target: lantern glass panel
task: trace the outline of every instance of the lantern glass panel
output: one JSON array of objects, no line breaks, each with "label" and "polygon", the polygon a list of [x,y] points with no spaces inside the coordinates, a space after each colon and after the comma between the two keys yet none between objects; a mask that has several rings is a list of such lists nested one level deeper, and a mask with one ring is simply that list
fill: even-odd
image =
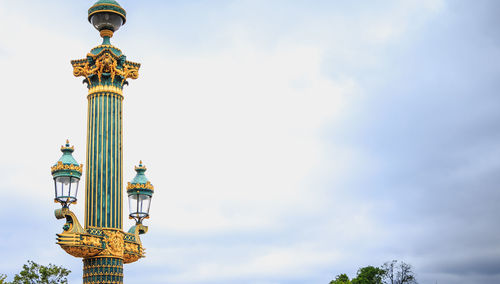
[{"label": "lantern glass panel", "polygon": [[61,176],[55,178],[55,199],[64,204],[68,204],[76,201],[79,181],[79,179],[75,177]]},{"label": "lantern glass panel", "polygon": [[138,205],[137,202],[137,195],[133,194],[135,195],[129,195],[129,208],[130,216],[137,212]]},{"label": "lantern glass panel", "polygon": [[71,184],[69,196],[75,200],[77,199],[77,195],[79,182],[79,179],[75,177],[72,177],[71,180]]},{"label": "lantern glass panel", "polygon": [[133,194],[129,195],[129,202],[130,216],[137,219],[142,219],[148,216],[149,214],[149,210],[151,202],[151,196],[143,194]]},{"label": "lantern glass panel", "polygon": [[141,197],[142,201],[141,203],[142,205],[140,212],[143,212],[147,215],[149,215],[149,211],[151,202],[151,197],[147,195],[144,195]]},{"label": "lantern glass panel", "polygon": [[117,14],[113,13],[105,12],[100,12],[91,16],[91,22],[94,27],[98,30],[100,31],[105,29],[109,30],[116,31],[123,25],[123,20],[121,16]]}]

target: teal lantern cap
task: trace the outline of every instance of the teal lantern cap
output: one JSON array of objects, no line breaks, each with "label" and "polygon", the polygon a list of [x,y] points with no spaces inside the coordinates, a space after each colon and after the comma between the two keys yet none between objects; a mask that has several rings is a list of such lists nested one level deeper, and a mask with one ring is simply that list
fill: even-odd
[{"label": "teal lantern cap", "polygon": [[149,218],[149,210],[153,193],[154,193],[154,186],[150,182],[145,175],[147,169],[142,163],[142,161],[140,161],[138,166],[135,167],[136,175],[132,181],[128,183],[127,188],[127,192],[129,200],[130,219],[135,219],[137,224],[141,224],[143,219]]},{"label": "teal lantern cap", "polygon": [[145,173],[147,169],[142,163],[140,160],[139,165],[140,166],[135,166],[136,175],[131,182],[128,183],[127,188],[127,193],[130,194],[146,194],[150,196],[152,196],[152,195],[154,191],[154,187],[150,182],[145,175]]},{"label": "teal lantern cap", "polygon": [[68,139],[65,145],[61,146],[61,151],[63,154],[59,160],[51,168],[51,172],[54,178],[61,176],[67,176],[80,178],[82,174],[83,165],[78,163],[72,155],[74,151],[74,146],[70,146]]}]

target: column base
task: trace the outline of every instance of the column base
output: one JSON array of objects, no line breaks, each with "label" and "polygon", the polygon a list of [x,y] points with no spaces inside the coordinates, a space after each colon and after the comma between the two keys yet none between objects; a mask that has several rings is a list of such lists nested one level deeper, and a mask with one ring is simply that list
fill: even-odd
[{"label": "column base", "polygon": [[110,284],[123,284],[123,260],[118,258],[104,257],[100,257],[98,258],[90,258],[82,260],[84,264],[83,271],[83,283],[88,284],[99,284],[103,283]]}]

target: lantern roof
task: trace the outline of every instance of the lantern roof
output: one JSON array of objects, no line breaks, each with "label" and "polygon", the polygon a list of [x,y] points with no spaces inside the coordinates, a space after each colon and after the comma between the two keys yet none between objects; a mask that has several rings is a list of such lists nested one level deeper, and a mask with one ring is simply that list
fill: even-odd
[{"label": "lantern roof", "polygon": [[145,173],[147,169],[142,163],[142,161],[140,161],[138,166],[135,167],[136,175],[131,182],[128,183],[127,187],[127,191],[129,194],[134,192],[141,193],[146,193],[150,195],[154,192],[154,187],[150,182],[145,175]]},{"label": "lantern roof", "polygon": [[70,146],[68,139],[65,145],[61,146],[61,151],[63,154],[61,157],[51,168],[52,175],[55,177],[64,176],[71,176],[75,177],[80,178],[82,174],[83,165],[79,164],[76,160],[72,155],[74,151],[74,146]]}]

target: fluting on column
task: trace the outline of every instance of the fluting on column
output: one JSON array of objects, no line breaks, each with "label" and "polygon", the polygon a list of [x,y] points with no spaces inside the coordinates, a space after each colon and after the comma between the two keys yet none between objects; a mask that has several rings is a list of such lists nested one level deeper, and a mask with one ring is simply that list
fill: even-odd
[{"label": "fluting on column", "polygon": [[83,260],[84,265],[83,270],[83,283],[88,284],[106,283],[113,284],[118,284],[123,283],[123,260],[118,258],[100,257],[102,258],[92,258]]},{"label": "fluting on column", "polygon": [[122,216],[123,208],[122,201],[123,192],[122,175],[122,103],[123,97],[119,94],[107,92],[100,92],[89,95],[89,116],[87,140],[88,147],[87,160],[86,198],[90,201],[86,203],[85,214],[86,218],[85,227],[114,228],[123,229]]}]

